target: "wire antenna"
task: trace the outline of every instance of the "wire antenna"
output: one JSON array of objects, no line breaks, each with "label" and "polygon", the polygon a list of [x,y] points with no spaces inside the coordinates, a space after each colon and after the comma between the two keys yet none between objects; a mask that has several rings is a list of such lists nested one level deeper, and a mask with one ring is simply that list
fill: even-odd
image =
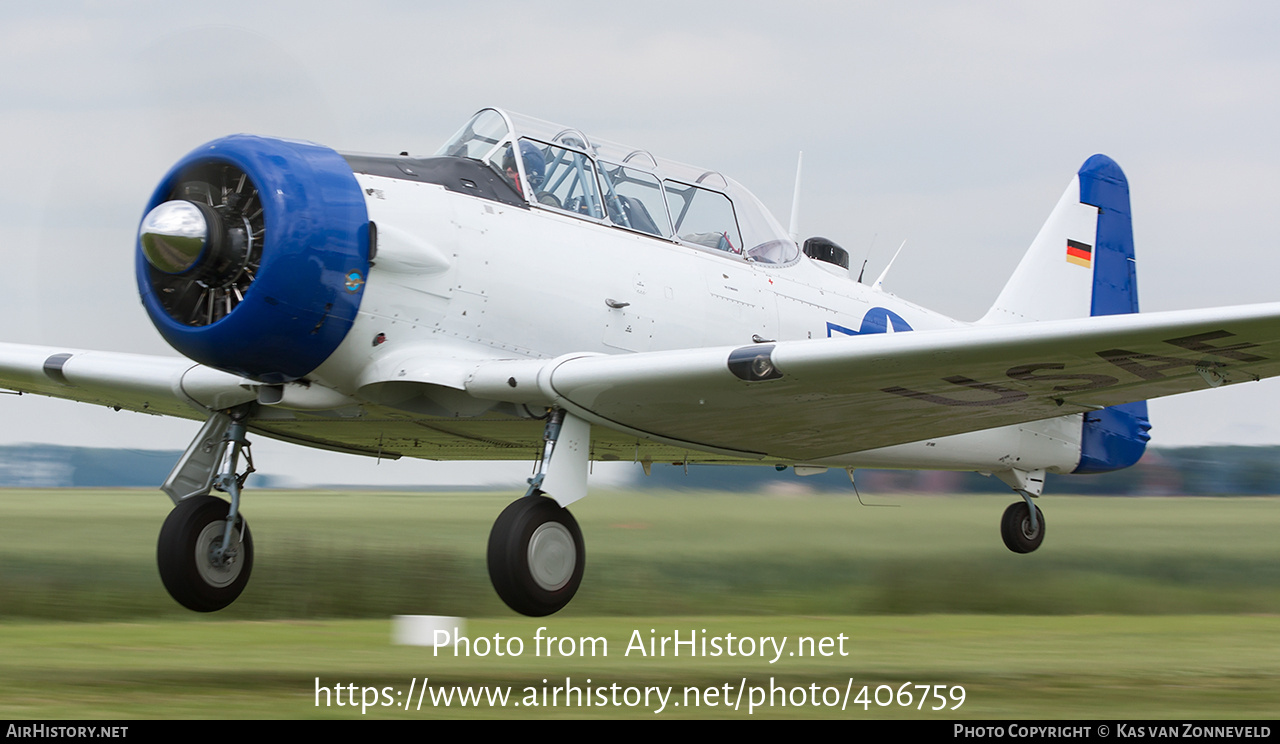
[{"label": "wire antenna", "polygon": [[860,493],[857,487],[854,475],[855,468],[848,468],[847,471],[848,476],[853,487],[859,504],[865,507],[897,507],[902,506],[899,504],[879,504],[867,503],[862,500]]}]

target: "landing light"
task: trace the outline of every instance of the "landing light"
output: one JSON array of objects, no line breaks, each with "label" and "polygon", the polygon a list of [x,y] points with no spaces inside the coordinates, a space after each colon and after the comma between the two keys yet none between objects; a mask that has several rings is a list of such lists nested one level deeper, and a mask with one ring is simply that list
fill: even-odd
[{"label": "landing light", "polygon": [[771,356],[775,346],[771,345],[756,345],[739,348],[730,353],[727,363],[729,371],[740,379],[750,382],[782,378],[782,374],[773,363]]}]

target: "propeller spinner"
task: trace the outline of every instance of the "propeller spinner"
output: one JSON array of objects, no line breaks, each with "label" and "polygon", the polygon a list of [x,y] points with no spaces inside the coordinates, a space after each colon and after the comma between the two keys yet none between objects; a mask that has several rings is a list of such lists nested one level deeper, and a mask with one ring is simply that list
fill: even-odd
[{"label": "propeller spinner", "polygon": [[231,165],[222,164],[186,172],[170,194],[170,199],[154,207],[144,218],[139,229],[139,238],[144,257],[155,273],[153,279],[164,307],[173,319],[190,326],[209,325],[226,316],[244,299],[244,294],[253,281],[261,259],[263,224],[263,211],[256,187],[241,170]]}]

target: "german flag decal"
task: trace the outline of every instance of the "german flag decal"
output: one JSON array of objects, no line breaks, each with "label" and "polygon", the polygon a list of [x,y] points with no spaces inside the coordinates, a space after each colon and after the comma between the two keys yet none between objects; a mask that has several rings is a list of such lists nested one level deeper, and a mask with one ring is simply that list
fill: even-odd
[{"label": "german flag decal", "polygon": [[1092,252],[1092,246],[1084,243],[1068,239],[1066,251],[1066,260],[1071,263],[1087,268],[1091,268]]}]

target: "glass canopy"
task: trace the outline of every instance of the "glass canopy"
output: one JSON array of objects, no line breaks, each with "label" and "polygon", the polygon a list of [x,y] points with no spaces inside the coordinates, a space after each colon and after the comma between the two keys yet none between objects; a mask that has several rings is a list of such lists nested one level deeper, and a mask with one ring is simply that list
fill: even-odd
[{"label": "glass canopy", "polygon": [[482,161],[499,173],[531,206],[573,214],[580,218],[646,234],[668,241],[738,255],[748,261],[781,265],[797,260],[801,252],[786,231],[748,190],[717,172],[658,158],[647,151],[589,137],[579,130],[493,108],[481,110],[436,153],[441,156],[464,157]]}]

